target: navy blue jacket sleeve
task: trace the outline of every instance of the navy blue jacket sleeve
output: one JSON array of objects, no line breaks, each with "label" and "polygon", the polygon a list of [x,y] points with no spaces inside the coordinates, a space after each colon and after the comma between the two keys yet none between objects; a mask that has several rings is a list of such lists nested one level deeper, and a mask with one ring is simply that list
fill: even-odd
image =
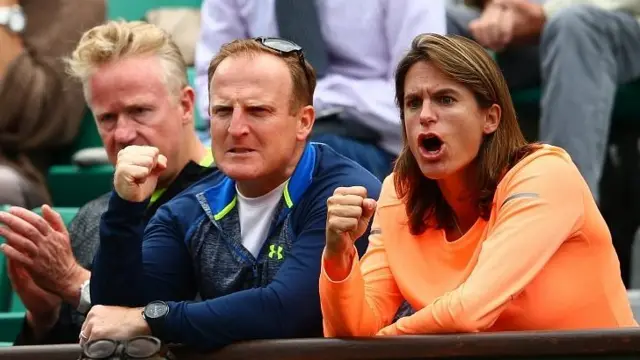
[{"label": "navy blue jacket sleeve", "polygon": [[[241,340],[322,336],[322,317],[320,307],[318,284],[321,257],[325,242],[325,233],[327,206],[326,201],[336,187],[343,184],[337,179],[305,196],[305,200],[296,211],[299,215],[292,225],[297,236],[289,254],[272,282],[266,287],[241,291],[214,299],[196,303],[180,302],[171,302],[166,326],[167,332],[165,341],[181,343],[204,350],[214,349]],[[372,180],[367,184],[371,194],[377,196],[380,189],[380,182],[371,175]],[[358,247],[362,254],[366,248],[367,232],[358,243]]]},{"label": "navy blue jacket sleeve", "polygon": [[[174,219],[167,206],[162,206],[156,213],[145,230],[144,215],[148,202],[134,203],[122,199],[114,192],[111,197],[108,209],[102,217],[100,225],[100,246],[94,261],[91,279],[91,296],[93,304],[137,307],[146,305],[151,294],[153,299],[170,300],[182,300],[193,299],[195,294],[191,260],[185,245],[181,224]],[[145,245],[143,250],[143,237]]]}]

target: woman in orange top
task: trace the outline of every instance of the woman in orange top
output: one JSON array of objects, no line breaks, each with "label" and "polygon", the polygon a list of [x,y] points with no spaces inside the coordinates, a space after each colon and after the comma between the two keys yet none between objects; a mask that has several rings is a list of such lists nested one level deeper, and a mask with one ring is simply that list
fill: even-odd
[{"label": "woman in orange top", "polygon": [[[621,278],[619,264],[608,229],[583,178],[564,150],[547,145],[527,144],[519,128],[507,86],[496,64],[479,45],[463,38],[421,34],[413,41],[410,51],[397,67],[396,94],[404,128],[404,148],[391,175],[386,179],[378,202],[367,197],[364,187],[338,188],[328,202],[327,241],[323,258],[320,291],[326,336],[356,336],[521,330],[606,328],[636,326]],[[374,212],[369,248],[362,259],[358,259],[353,243],[365,230]],[[392,323],[393,316],[405,299],[417,312]]]}]

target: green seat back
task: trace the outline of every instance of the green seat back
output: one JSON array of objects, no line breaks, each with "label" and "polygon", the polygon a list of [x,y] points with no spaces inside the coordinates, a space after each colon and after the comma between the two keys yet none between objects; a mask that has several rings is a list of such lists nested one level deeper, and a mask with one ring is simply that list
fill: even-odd
[{"label": "green seat back", "polygon": [[24,322],[24,312],[4,312],[0,314],[0,346],[8,346],[12,345],[16,338]]},{"label": "green seat back", "polygon": [[80,126],[78,133],[72,144],[64,148],[55,151],[53,164],[70,164],[73,154],[79,150],[92,147],[102,147],[103,145],[93,118],[91,111],[86,107]]},{"label": "green seat back", "polygon": [[108,0],[107,5],[107,17],[114,20],[121,19],[129,21],[143,19],[147,11],[155,8],[168,7],[189,7],[198,8],[201,6],[202,0]]},{"label": "green seat back", "polygon": [[[201,115],[198,107],[197,102],[194,111],[194,125],[197,130],[207,130],[208,128]],[[188,81],[190,86],[195,89],[195,81],[196,71],[194,67],[189,67],[187,70]]]},{"label": "green seat back", "polygon": [[[634,121],[638,122],[640,118],[640,106],[637,101],[640,97],[640,80],[635,82],[630,83],[620,86],[616,94],[614,111],[612,117],[618,121]],[[541,99],[541,90],[538,88],[532,88],[528,89],[515,91],[512,94],[514,105],[518,109],[534,107],[538,107]]]},{"label": "green seat back", "polygon": [[[6,257],[0,253],[0,312],[5,312],[9,310],[11,299],[12,290],[10,282],[8,278],[6,262]],[[7,211],[9,207],[8,205],[0,205],[0,211]],[[5,239],[0,236],[0,244],[4,243]]]},{"label": "green seat back", "polygon": [[85,167],[81,167],[74,165],[58,165],[50,169],[47,179],[48,184],[52,197],[54,206],[67,207],[79,207],[111,190],[112,189],[114,169],[112,165],[104,165]]}]

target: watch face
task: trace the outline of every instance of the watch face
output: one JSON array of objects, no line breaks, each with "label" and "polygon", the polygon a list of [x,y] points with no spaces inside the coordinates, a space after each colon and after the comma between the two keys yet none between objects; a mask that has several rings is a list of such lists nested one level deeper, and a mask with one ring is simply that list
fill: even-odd
[{"label": "watch face", "polygon": [[159,318],[165,315],[168,311],[168,306],[166,303],[158,301],[159,302],[152,302],[148,304],[145,308],[144,312],[146,317],[153,319]]}]

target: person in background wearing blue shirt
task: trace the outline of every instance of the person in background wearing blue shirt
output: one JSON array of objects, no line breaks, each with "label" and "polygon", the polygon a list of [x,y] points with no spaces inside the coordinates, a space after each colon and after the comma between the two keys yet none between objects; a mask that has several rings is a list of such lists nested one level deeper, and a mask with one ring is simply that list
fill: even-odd
[{"label": "person in background wearing blue shirt", "polygon": [[[101,239],[91,278],[91,298],[95,304],[82,327],[81,343],[101,338],[123,339],[138,335],[152,335],[167,343],[180,343],[205,351],[242,340],[322,336],[322,321],[318,291],[321,258],[325,240],[327,200],[337,186],[363,185],[369,197],[378,198],[381,184],[377,178],[358,164],[338,154],[328,146],[307,141],[315,119],[313,96],[316,81],[315,70],[304,58],[301,47],[287,40],[276,38],[234,40],[223,47],[209,65],[211,135],[213,155],[219,168],[226,176],[205,178],[159,209],[145,229],[141,220],[158,177],[166,165],[166,158],[156,147],[130,146],[119,153],[114,180],[115,190],[100,225]],[[368,230],[356,243],[361,255],[367,245]],[[194,303],[197,294],[203,300]]]}]

